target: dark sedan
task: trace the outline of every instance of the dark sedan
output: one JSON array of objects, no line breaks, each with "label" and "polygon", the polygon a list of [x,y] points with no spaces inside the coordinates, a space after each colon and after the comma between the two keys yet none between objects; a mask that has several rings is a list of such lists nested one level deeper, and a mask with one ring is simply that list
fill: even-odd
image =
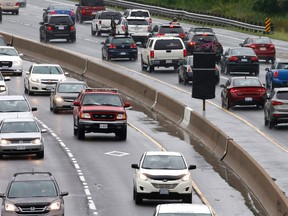
[{"label": "dark sedan", "polygon": [[102,59],[105,60],[118,59],[122,59],[137,60],[138,58],[138,49],[136,44],[132,37],[128,35],[113,35],[108,37],[105,41],[106,42],[102,42],[103,45],[102,50]]},{"label": "dark sedan", "polygon": [[75,14],[74,9],[70,8],[69,6],[57,4],[58,5],[54,4],[47,7],[48,8],[43,9],[44,13],[43,14],[43,20],[44,22],[47,21],[48,15],[51,14],[68,14],[71,18],[74,23],[75,23]]},{"label": "dark sedan", "polygon": [[219,85],[224,89],[221,91],[222,107],[228,109],[234,106],[239,105],[255,105],[260,108],[263,108],[267,98],[266,92],[266,88],[265,87],[258,77],[246,77],[240,76],[242,77],[230,77],[225,84]]},{"label": "dark sedan", "polygon": [[233,73],[254,75],[258,76],[259,74],[259,59],[256,54],[252,48],[240,47],[235,47],[233,48],[228,48],[223,55],[219,63],[221,68],[221,73],[225,73],[225,74],[229,75]]},{"label": "dark sedan", "polygon": [[[182,64],[178,67],[176,71],[178,75],[178,81],[179,83],[183,83],[185,85],[189,83],[191,81],[193,81],[193,55],[189,55],[191,56],[187,56]],[[219,83],[220,79],[220,76],[218,66],[219,65],[215,64],[215,80],[216,84]]]}]

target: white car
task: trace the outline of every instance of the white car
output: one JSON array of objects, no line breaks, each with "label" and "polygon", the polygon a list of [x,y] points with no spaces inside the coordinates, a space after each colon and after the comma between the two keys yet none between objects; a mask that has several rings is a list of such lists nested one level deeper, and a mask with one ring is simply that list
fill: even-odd
[{"label": "white car", "polygon": [[22,53],[18,53],[16,49],[14,47],[8,46],[0,46],[0,72],[2,72],[2,74],[10,74],[22,76],[23,68],[22,66],[23,62],[21,58],[23,55]]},{"label": "white car", "polygon": [[192,179],[189,170],[196,169],[195,165],[188,166],[184,157],[180,152],[158,151],[148,151],[143,154],[140,160],[139,164],[132,164],[131,167],[135,169],[133,181],[133,198],[136,204],[141,204],[144,198],[149,199],[180,199],[184,202],[191,203],[192,201]]},{"label": "white car", "polygon": [[24,78],[24,92],[30,94],[28,95],[32,95],[35,93],[50,93],[53,88],[54,90],[54,88],[58,81],[63,81],[67,80],[66,74],[67,76],[68,74],[69,73],[63,71],[63,69],[57,64],[34,64],[30,66],[29,71],[26,72],[26,76]]},{"label": "white car", "polygon": [[141,9],[128,9],[124,11],[123,16],[126,18],[131,17],[135,17],[139,18],[141,17],[146,19],[150,25],[151,27],[152,23],[152,18],[150,13],[149,10]]},{"label": "white car", "polygon": [[169,215],[178,216],[185,216],[183,215],[192,216],[213,216],[213,212],[211,208],[204,204],[198,204],[178,203],[170,203],[168,204],[159,204],[157,205],[155,210],[153,216],[165,216]]},{"label": "white car", "polygon": [[8,81],[10,81],[10,77],[3,77],[2,73],[0,71],[0,95],[7,95],[9,92],[8,87],[5,82]]},{"label": "white car", "polygon": [[12,12],[12,14],[14,14],[18,15],[19,13],[19,4],[18,0],[0,0],[0,4],[3,12]]}]

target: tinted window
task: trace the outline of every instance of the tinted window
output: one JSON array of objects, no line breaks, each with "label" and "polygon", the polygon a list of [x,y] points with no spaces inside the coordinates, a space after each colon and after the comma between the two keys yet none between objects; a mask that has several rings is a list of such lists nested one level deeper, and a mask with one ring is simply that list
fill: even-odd
[{"label": "tinted window", "polygon": [[71,24],[73,23],[70,17],[68,16],[62,17],[58,16],[60,17],[54,16],[56,17],[51,17],[49,23],[52,24]]},{"label": "tinted window", "polygon": [[254,57],[255,54],[253,50],[251,49],[233,49],[231,53],[233,55],[253,55]]},{"label": "tinted window", "polygon": [[171,169],[175,170],[179,169],[179,170],[187,168],[186,167],[185,162],[181,156],[167,155],[147,155],[144,159],[142,166],[142,168],[147,169]]},{"label": "tinted window", "polygon": [[35,122],[4,122],[2,125],[1,129],[1,133],[24,133],[39,132],[39,130]]},{"label": "tinted window", "polygon": [[130,15],[130,16],[137,17],[149,17],[149,13],[148,12],[140,11],[132,11]]},{"label": "tinted window", "polygon": [[102,0],[83,0],[81,1],[83,6],[104,6],[104,1]]},{"label": "tinted window", "polygon": [[63,5],[52,5],[54,6],[50,8],[53,8],[55,10],[71,10],[71,8],[67,6]]},{"label": "tinted window", "polygon": [[259,80],[257,79],[242,79],[238,78],[240,79],[234,79],[233,82],[233,86],[246,86],[244,87],[249,86],[261,86],[261,84]]},{"label": "tinted window", "polygon": [[104,13],[100,13],[102,14],[98,17],[101,19],[112,19],[113,14],[114,15],[114,19],[118,20],[123,16],[119,13],[110,12],[106,12]]},{"label": "tinted window", "polygon": [[271,44],[272,43],[270,39],[268,38],[254,38],[252,41],[252,43],[257,44]]},{"label": "tinted window", "polygon": [[114,38],[112,41],[113,44],[129,44],[134,43],[133,39],[131,38]]},{"label": "tinted window", "polygon": [[0,102],[0,112],[30,112],[29,107],[26,101],[24,100],[19,101],[15,100],[5,100],[1,101]]},{"label": "tinted window", "polygon": [[184,33],[184,31],[182,27],[176,26],[162,26],[160,30],[160,33],[176,33],[181,34],[179,33]]},{"label": "tinted window", "polygon": [[155,46],[154,48],[155,50],[159,50],[176,49],[183,49],[183,46],[180,40],[174,39],[170,39],[168,40],[156,40]]},{"label": "tinted window", "polygon": [[288,62],[286,63],[280,63],[277,65],[277,69],[288,69]]},{"label": "tinted window", "polygon": [[137,19],[139,20],[134,19],[132,20],[130,19],[126,20],[128,21],[128,25],[149,25],[149,24],[147,20]]},{"label": "tinted window", "polygon": [[279,99],[288,100],[288,92],[286,91],[281,91],[277,92],[277,93],[276,97]]}]

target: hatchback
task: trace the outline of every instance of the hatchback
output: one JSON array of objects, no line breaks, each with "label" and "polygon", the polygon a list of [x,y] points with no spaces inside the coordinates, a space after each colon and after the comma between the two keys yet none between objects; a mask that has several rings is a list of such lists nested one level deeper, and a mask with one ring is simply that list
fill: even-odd
[{"label": "hatchback", "polygon": [[268,61],[274,62],[276,58],[276,50],[275,45],[274,45],[269,37],[257,36],[249,36],[251,37],[247,37],[244,42],[239,44],[242,47],[248,47],[252,48],[255,52],[259,59],[262,59]]},{"label": "hatchback", "polygon": [[49,172],[37,172],[33,171],[31,172],[25,172],[15,173],[7,186],[6,193],[1,193],[0,196],[3,200],[2,204],[1,213],[2,216],[17,216],[21,215],[54,216],[64,216],[64,201],[63,197],[68,195],[68,192],[61,192],[54,176]]},{"label": "hatchback", "polygon": [[263,108],[267,98],[266,91],[266,89],[261,81],[258,77],[230,77],[225,84],[219,85],[224,89],[221,91],[222,107],[228,109],[234,106],[239,105],[255,105],[260,108]]},{"label": "hatchback", "polygon": [[182,199],[183,202],[192,203],[192,179],[189,170],[196,169],[195,165],[188,166],[184,157],[180,152],[150,151],[144,153],[141,158],[139,164],[132,164],[131,167],[135,169],[133,180],[133,198],[136,204],[141,204],[144,198],[149,199]]},{"label": "hatchback", "polygon": [[285,87],[281,88],[275,88],[272,90],[264,107],[264,118],[265,126],[268,126],[270,129],[279,124],[284,123],[288,123],[288,87]]}]

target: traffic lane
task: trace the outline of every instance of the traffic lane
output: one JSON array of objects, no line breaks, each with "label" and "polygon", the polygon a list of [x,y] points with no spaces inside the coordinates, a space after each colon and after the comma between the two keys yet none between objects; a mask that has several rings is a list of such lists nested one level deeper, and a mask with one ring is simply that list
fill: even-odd
[{"label": "traffic lane", "polygon": [[[139,131],[132,127],[128,127],[128,138],[126,142],[122,142],[115,140],[114,135],[94,134],[87,134],[86,141],[79,141],[73,135],[73,120],[70,112],[62,112],[59,114],[53,114],[49,109],[49,95],[38,95],[28,96],[27,97],[33,106],[39,107],[35,115],[56,134],[60,136],[62,141],[76,160],[80,167],[91,194],[92,199],[96,205],[96,212],[106,215],[110,215],[116,211],[127,214],[127,207],[131,215],[143,210],[143,215],[148,213],[152,214],[156,204],[155,202],[149,202],[142,206],[135,206],[132,197],[132,178],[134,169],[130,168],[132,163],[137,163],[143,152],[150,150],[160,150],[159,146],[154,144],[146,137],[139,134]],[[243,198],[240,192],[233,190],[234,186],[230,186],[231,182],[214,172],[216,160],[210,166],[211,156],[207,151],[204,158],[191,147],[192,138],[187,139],[183,139],[183,130],[178,128],[173,124],[163,120],[158,116],[155,120],[150,118],[155,114],[150,113],[148,117],[142,113],[135,110],[142,108],[135,107],[128,111],[128,120],[131,125],[135,125],[155,140],[162,144],[166,149],[183,152],[189,164],[196,164],[199,169],[191,171],[196,183],[204,194],[209,194],[209,201],[219,215],[224,215],[233,212],[236,214],[244,211],[249,215],[250,210],[243,202]],[[23,92],[23,77],[13,77],[9,85],[14,87],[11,93]],[[227,203],[234,196],[233,203],[237,203],[237,208],[230,209],[226,207]],[[193,198],[193,202],[197,203],[201,202],[194,191]],[[194,142],[197,151],[203,151]],[[25,64],[25,68],[30,67],[29,63]],[[159,121],[163,121],[162,125],[159,125]],[[203,181],[207,178],[212,181]],[[223,167],[223,164],[216,167]]]},{"label": "traffic lane", "polygon": [[64,197],[65,205],[65,214],[73,216],[86,215],[87,209],[87,201],[86,197],[84,193],[84,188],[75,169],[66,153],[65,153],[57,142],[54,137],[53,137],[48,133],[43,135],[45,142],[45,154],[44,159],[38,159],[33,155],[5,156],[1,159],[0,168],[1,172],[0,179],[0,192],[6,192],[6,188],[14,173],[18,172],[45,171],[47,171],[52,173],[55,177],[59,185],[61,191],[68,191],[69,195]]}]

